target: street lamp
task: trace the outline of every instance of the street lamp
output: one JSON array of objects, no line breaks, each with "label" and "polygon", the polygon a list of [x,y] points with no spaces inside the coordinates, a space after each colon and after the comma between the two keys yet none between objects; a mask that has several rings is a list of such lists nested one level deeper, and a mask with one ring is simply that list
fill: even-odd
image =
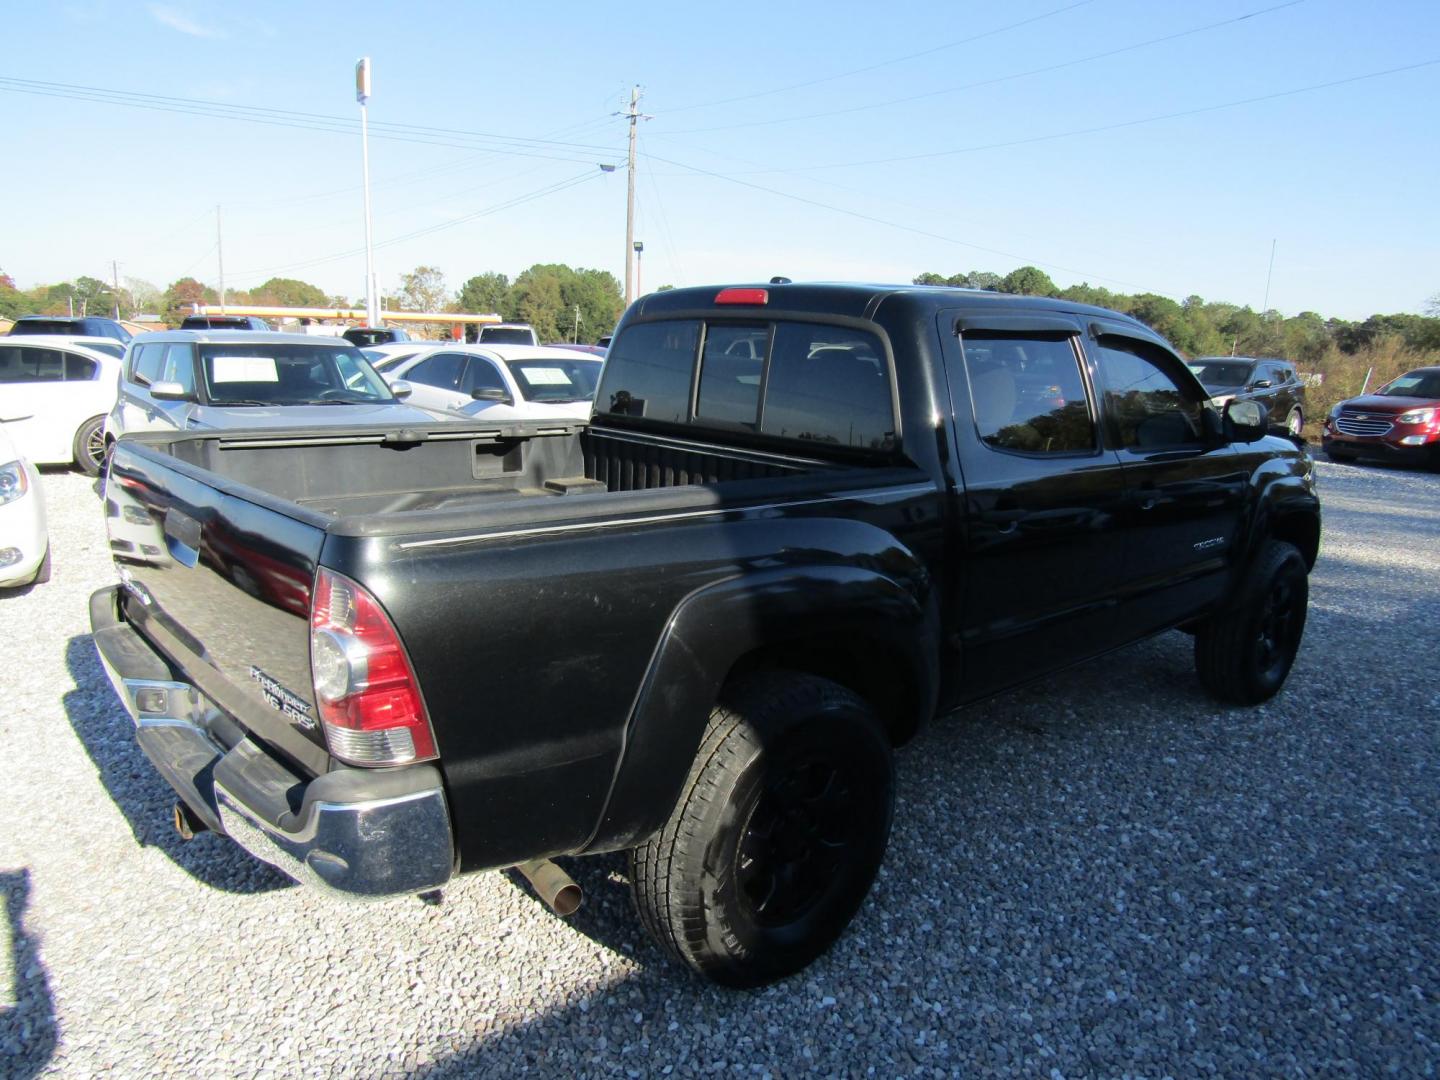
[{"label": "street lamp", "polygon": [[373,327],[380,324],[373,256],[372,223],[368,157],[368,118],[367,103],[371,93],[371,64],[369,56],[357,60],[355,71],[356,98],[360,106],[362,142],[362,162],[365,223],[367,324]]},{"label": "street lamp", "polygon": [[636,257],[636,296],[643,295],[642,274],[642,270],[641,263],[644,246],[643,241],[635,241],[633,247]]}]

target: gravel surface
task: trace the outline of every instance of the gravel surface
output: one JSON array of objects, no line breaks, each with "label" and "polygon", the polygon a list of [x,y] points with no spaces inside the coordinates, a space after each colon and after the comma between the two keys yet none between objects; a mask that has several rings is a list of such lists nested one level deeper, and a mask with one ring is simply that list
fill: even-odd
[{"label": "gravel surface", "polygon": [[0,598],[8,707],[0,719],[0,882],[6,890],[9,936],[0,935],[0,1072],[7,1076],[494,1076],[527,1071],[555,1075],[969,1075],[1008,1072],[1029,1076],[1435,1075],[1440,1059],[1440,637],[1440,477],[1388,469],[1320,464],[1327,524],[1305,643],[1287,691],[1260,710],[1219,709],[1201,694],[1192,674],[1189,639],[1174,633],[938,723],[901,756],[896,830],[881,878],[852,929],[830,955],[788,983],[750,994],[713,990],[665,961],[632,917],[619,857],[568,861],[588,900],[572,921],[555,919],[506,873],[462,878],[437,905],[409,899],[362,907],[313,897],[213,835],[183,845],[168,827],[168,790],[138,750],[88,640],[87,595],[113,578],[93,484],[75,473],[44,475],[55,555],[53,582]]}]

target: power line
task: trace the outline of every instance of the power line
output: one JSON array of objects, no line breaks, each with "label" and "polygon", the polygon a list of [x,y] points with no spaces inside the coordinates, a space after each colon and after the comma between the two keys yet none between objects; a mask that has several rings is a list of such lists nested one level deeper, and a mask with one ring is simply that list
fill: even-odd
[{"label": "power line", "polygon": [[[226,119],[261,125],[352,136],[356,123],[345,118],[301,113],[286,114],[286,110],[268,110],[181,98],[166,99],[161,96],[40,82],[0,76],[0,91],[61,98],[212,119]],[[449,130],[395,124],[374,133],[376,138],[416,144],[471,150],[503,151],[507,154],[578,163],[592,159],[575,155],[583,149],[611,154],[613,147],[584,144],[555,143],[557,149],[574,149],[569,156],[538,151],[549,146],[543,141],[475,133],[463,133],[465,138],[499,140],[487,143],[474,141],[460,142],[431,134]]]},{"label": "power line", "polygon": [[797,122],[881,109],[1051,72],[1107,58],[1241,22],[1300,4],[1306,0],[1286,0],[1273,6],[1127,45],[1045,66],[911,95],[846,107],[803,114],[723,125],[675,130],[672,134],[708,133]]},{"label": "power line", "polygon": [[[504,211],[598,178],[603,173],[588,170],[583,173],[482,209],[375,243],[375,249],[388,247],[463,224],[476,219]],[[365,249],[361,247],[291,263],[242,271],[232,277],[253,278],[289,270],[302,269],[363,254]]]},{"label": "power line", "polygon": [[1089,4],[1094,0],[1078,0],[1073,3],[994,29],[919,51],[835,74],[762,91],[673,108],[667,112],[675,113],[751,100],[801,89],[869,72],[971,43],[1050,18]]},{"label": "power line", "polygon": [[720,173],[646,153],[646,157],[695,173],[871,223],[1014,260],[1020,263],[1046,267],[1086,278],[1092,278],[1138,289],[1147,288],[1136,283],[1094,274],[1042,260],[1030,259],[1017,254],[963,240],[940,233],[867,214]]},{"label": "power line", "polygon": [[1204,106],[1111,123],[1003,141],[924,153],[785,168],[769,168],[753,170],[757,174],[764,173],[803,172],[935,159],[988,150],[1006,148],[1111,131],[1167,120],[1192,116],[1288,97],[1420,69],[1440,64],[1440,57],[1419,62],[1285,90]]}]

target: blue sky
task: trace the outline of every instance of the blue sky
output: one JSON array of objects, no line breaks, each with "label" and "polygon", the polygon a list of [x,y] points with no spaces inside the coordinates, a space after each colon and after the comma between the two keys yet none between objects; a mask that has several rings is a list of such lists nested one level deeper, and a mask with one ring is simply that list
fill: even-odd
[{"label": "blue sky", "polygon": [[[5,220],[0,265],[23,286],[110,271],[164,285],[186,273],[216,283],[214,206],[223,206],[226,283],[247,288],[273,275],[298,277],[354,297],[365,287],[355,58],[374,58],[371,156],[378,277],[387,290],[418,263],[440,266],[453,288],[473,274],[557,261],[624,274],[625,123],[616,116],[633,82],[644,87],[637,192],[644,287],[770,278],[907,281],[918,273],[1042,266],[1055,280],[1261,305],[1275,240],[1271,307],[1351,318],[1422,308],[1440,289],[1440,62],[1440,3],[1218,0],[1202,5],[1136,0],[1014,0],[1010,3],[801,3],[299,4],[62,0],[9,11],[6,55],[0,85],[7,167],[0,171]],[[217,115],[195,100],[268,110],[259,124]],[[142,109],[114,104],[112,91],[153,96]],[[36,80],[101,89],[34,94]]]}]

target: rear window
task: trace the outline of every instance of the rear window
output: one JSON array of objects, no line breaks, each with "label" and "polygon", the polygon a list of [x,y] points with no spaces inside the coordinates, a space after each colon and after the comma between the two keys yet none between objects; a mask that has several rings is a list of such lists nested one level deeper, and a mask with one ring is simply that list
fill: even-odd
[{"label": "rear window", "polygon": [[888,367],[879,337],[865,330],[796,322],[751,322],[676,320],[632,325],[611,345],[597,401],[597,411],[670,423],[735,426],[780,439],[828,444],[857,449],[884,449],[893,446],[895,429]]},{"label": "rear window", "polygon": [[65,374],[64,354],[55,349],[20,346],[0,347],[0,383],[58,382],[64,380]]},{"label": "rear window", "polygon": [[39,334],[84,335],[85,329],[83,321],[66,319],[46,319],[26,320],[22,319],[15,322],[10,331],[13,334]]},{"label": "rear window", "polygon": [[485,327],[480,331],[479,342],[486,344],[506,344],[533,345],[535,341],[535,335],[531,330],[523,328],[497,328]]}]

